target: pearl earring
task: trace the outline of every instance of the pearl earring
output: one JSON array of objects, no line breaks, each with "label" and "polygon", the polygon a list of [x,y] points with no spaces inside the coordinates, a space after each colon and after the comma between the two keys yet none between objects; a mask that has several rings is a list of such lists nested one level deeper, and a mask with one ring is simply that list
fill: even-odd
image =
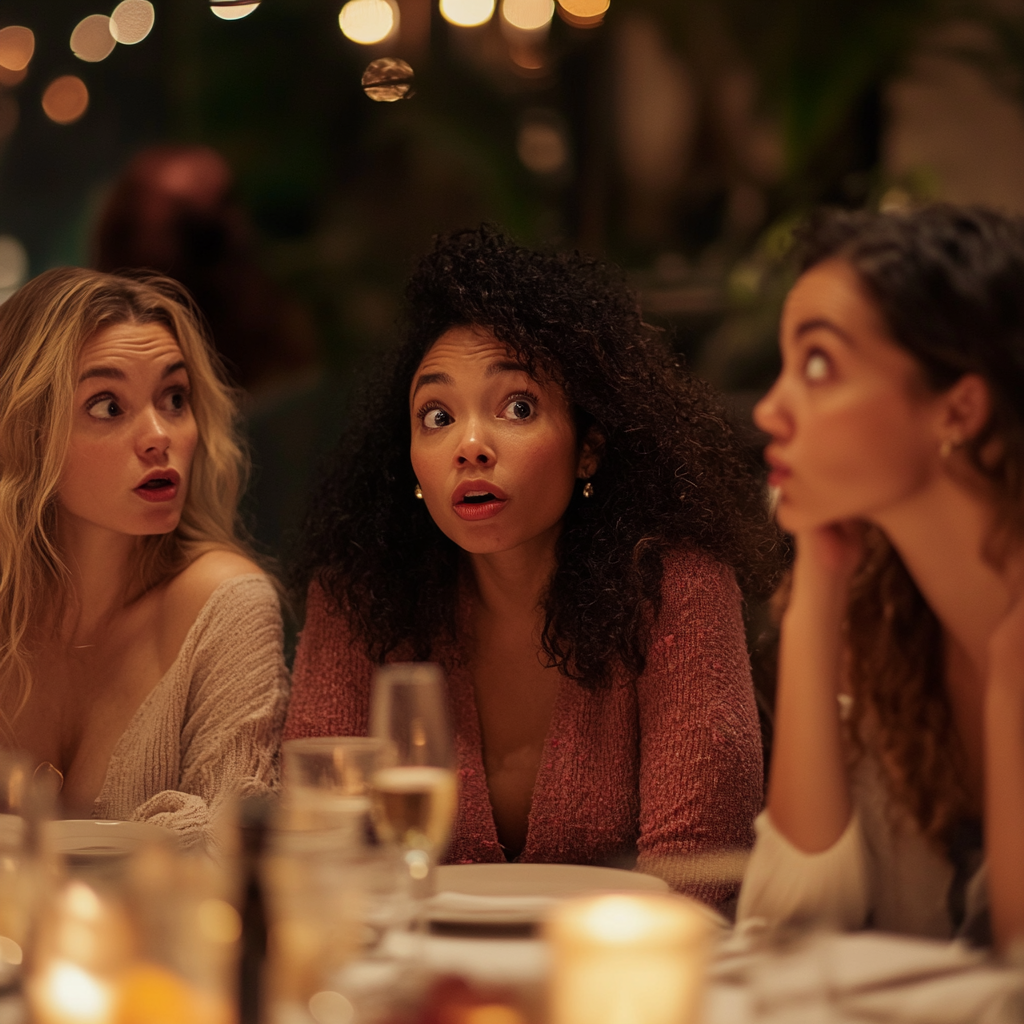
[{"label": "pearl earring", "polygon": [[420,486],[417,482],[414,488],[414,497],[419,500],[423,500],[423,493]]},{"label": "pearl earring", "polygon": [[582,496],[589,499],[593,496],[594,492],[594,488],[592,483],[588,480],[585,484],[582,490]]}]

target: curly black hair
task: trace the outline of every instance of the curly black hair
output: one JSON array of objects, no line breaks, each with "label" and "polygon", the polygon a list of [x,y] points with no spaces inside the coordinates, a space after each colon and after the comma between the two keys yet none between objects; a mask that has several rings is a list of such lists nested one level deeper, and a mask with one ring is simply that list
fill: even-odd
[{"label": "curly black hair", "polygon": [[407,290],[407,336],[365,403],[311,507],[295,581],[302,590],[315,578],[338,601],[373,661],[398,649],[414,659],[430,659],[439,639],[453,640],[461,550],[441,532],[415,494],[410,456],[409,390],[415,371],[432,344],[451,327],[472,326],[491,332],[530,373],[546,375],[563,386],[572,406],[579,444],[593,426],[604,440],[591,498],[582,500],[578,489],[565,514],[556,553],[557,565],[545,596],[542,647],[551,665],[586,687],[606,685],[616,662],[638,676],[645,665],[651,621],[658,611],[665,554],[675,547],[700,548],[732,567],[747,598],[761,599],[778,580],[781,558],[780,536],[767,510],[754,458],[740,444],[709,386],[682,369],[658,332],[643,322],[636,299],[619,270],[580,253],[548,253],[526,249],[487,227],[441,236],[415,269]]}]

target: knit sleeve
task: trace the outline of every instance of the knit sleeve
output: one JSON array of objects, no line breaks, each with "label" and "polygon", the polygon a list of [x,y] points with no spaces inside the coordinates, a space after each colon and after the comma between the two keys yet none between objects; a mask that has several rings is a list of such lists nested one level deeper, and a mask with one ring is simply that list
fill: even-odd
[{"label": "knit sleeve", "polygon": [[335,601],[315,580],[309,588],[305,623],[300,638],[293,670],[294,684],[284,734],[286,739],[313,736],[366,735],[368,729],[370,681],[374,670],[373,664],[352,636],[347,620]]},{"label": "knit sleeve", "polygon": [[182,665],[191,674],[180,735],[180,764],[178,788],[156,793],[138,807],[132,817],[175,830],[184,846],[214,846],[213,822],[222,800],[230,796],[270,793],[277,785],[277,756],[290,682],[283,655],[283,631],[278,597],[271,582],[263,575],[247,575],[228,580],[215,591],[190,632]]},{"label": "knit sleeve", "polygon": [[763,780],[762,747],[741,613],[741,597],[731,570],[705,554],[688,553],[675,555],[666,562],[661,609],[652,634],[647,666],[637,684],[640,736],[640,808],[637,868],[663,877],[678,890],[714,905],[724,906],[734,897],[741,871],[742,852],[753,844],[753,821],[762,804]]},{"label": "knit sleeve", "polygon": [[757,840],[743,881],[736,919],[761,918],[772,924],[800,924],[849,931],[864,926],[869,910],[869,890],[864,843],[858,814],[854,813],[843,835],[827,850],[812,854],[804,853],[787,840],[772,824],[768,811],[763,811],[756,820]]}]

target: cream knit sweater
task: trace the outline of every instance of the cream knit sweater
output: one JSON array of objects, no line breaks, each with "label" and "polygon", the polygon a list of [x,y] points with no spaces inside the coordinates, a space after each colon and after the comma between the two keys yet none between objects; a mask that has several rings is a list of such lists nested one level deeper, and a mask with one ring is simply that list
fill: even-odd
[{"label": "cream knit sweater", "polygon": [[268,578],[252,573],[227,580],[215,589],[195,620],[173,664],[143,702],[115,746],[92,816],[99,818],[145,821],[177,831],[183,846],[214,846],[212,828],[219,804],[230,795],[272,791],[277,782],[277,753],[287,703],[289,677],[283,656],[282,624],[278,596]]}]

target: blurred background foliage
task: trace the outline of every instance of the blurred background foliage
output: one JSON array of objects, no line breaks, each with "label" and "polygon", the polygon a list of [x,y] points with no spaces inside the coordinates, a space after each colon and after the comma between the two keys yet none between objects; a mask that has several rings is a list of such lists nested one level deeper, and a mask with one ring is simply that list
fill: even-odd
[{"label": "blurred background foliage", "polygon": [[[716,385],[753,394],[773,375],[775,321],[787,279],[778,268],[790,227],[816,203],[891,204],[948,192],[926,166],[894,169],[886,154],[893,86],[929,50],[974,69],[1017,108],[1024,102],[1024,6],[993,0],[613,0],[601,25],[579,29],[556,16],[544,40],[532,40],[526,60],[502,33],[498,16],[477,30],[450,27],[427,0],[401,0],[402,34],[388,45],[365,47],[346,40],[338,29],[339,0],[266,0],[247,18],[229,23],[212,16],[204,0],[155,0],[156,24],[149,38],[94,65],[77,60],[66,43],[77,21],[96,10],[96,0],[0,0],[0,24],[26,24],[36,33],[37,51],[24,81],[1,87],[0,231],[23,240],[34,272],[58,263],[91,261],[91,231],[109,186],[132,155],[149,144],[171,141],[207,144],[227,158],[264,272],[307,311],[325,364],[341,375],[388,343],[409,265],[436,232],[490,220],[527,243],[577,246],[621,262],[634,277],[650,319],[669,328],[675,344]],[[415,68],[415,96],[393,104],[371,102],[359,86],[367,62],[383,54],[403,57]],[[73,125],[55,125],[44,118],[38,100],[47,80],[73,72],[91,90],[89,111]]]}]

